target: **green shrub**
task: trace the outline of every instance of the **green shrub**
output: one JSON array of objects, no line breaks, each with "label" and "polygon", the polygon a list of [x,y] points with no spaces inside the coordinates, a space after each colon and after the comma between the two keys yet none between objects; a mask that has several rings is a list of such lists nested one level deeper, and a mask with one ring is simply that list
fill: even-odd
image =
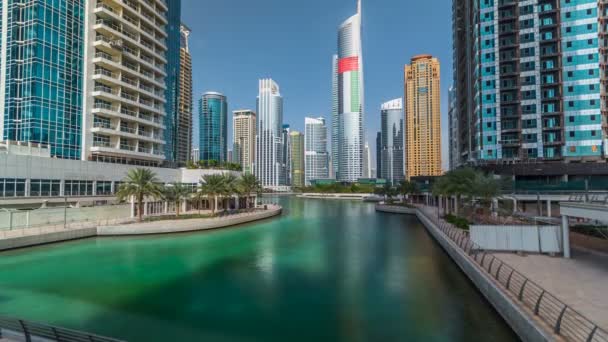
[{"label": "green shrub", "polygon": [[465,230],[469,230],[469,226],[470,224],[467,219],[449,214],[444,217],[444,218],[447,222],[452,224],[458,228],[461,229]]}]

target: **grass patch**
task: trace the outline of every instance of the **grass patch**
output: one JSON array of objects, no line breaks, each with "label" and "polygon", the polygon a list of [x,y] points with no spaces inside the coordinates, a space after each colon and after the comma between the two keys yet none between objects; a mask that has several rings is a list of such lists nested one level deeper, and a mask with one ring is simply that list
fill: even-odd
[{"label": "grass patch", "polygon": [[601,239],[608,240],[608,227],[604,226],[582,225],[577,225],[572,227],[571,226],[571,231],[588,236]]}]

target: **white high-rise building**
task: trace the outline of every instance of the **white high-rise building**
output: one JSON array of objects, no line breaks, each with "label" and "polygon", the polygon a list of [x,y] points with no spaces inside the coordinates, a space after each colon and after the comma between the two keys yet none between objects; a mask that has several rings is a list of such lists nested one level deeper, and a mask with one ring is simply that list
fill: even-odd
[{"label": "white high-rise building", "polygon": [[305,117],[305,174],[306,174],[305,181],[306,185],[309,186],[312,180],[323,179],[329,178],[329,156],[327,150],[327,128],[325,120],[323,117],[315,118]]},{"label": "white high-rise building", "polygon": [[[82,159],[121,163],[127,163],[145,165],[156,165],[174,157],[165,155],[167,145],[172,138],[171,127],[167,127],[166,96],[168,62],[168,8],[166,2],[161,0],[137,1],[88,1],[86,7],[86,37],[84,73],[84,126],[82,132]],[[180,51],[175,51],[178,59]]]},{"label": "white high-rise building", "polygon": [[257,100],[257,114],[256,156],[254,164],[254,173],[259,180],[262,186],[266,188],[277,189],[285,186],[284,181],[281,176],[284,164],[283,157],[282,125],[283,121],[283,99],[280,94],[280,90],[278,85],[273,79],[261,79],[259,82],[259,94]]},{"label": "white high-rise building", "polygon": [[363,176],[364,122],[364,88],[361,31],[361,0],[358,0],[357,13],[342,23],[339,29],[338,38],[338,55],[333,57],[333,85],[334,107],[337,105],[332,114],[332,155],[334,159],[334,166],[338,181],[354,182]]}]

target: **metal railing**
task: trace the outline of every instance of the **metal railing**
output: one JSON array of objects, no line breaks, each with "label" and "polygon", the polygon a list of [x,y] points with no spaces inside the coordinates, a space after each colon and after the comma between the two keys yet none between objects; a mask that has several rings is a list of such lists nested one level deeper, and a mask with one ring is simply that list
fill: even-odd
[{"label": "metal railing", "polygon": [[493,278],[511,295],[516,298],[519,303],[552,328],[554,333],[570,341],[593,342],[608,342],[608,332],[597,325],[549,292],[491,253],[484,250],[470,239],[468,234],[428,212],[423,207],[419,207],[419,211],[428,219],[434,223],[443,233],[463,251],[479,266]]},{"label": "metal railing", "polygon": [[[123,342],[120,340],[106,337],[84,332],[62,328],[44,324],[18,319],[2,317],[0,315],[0,329],[6,330],[6,335],[9,334],[24,337],[26,342],[30,342],[42,338],[52,341],[71,342]],[[2,337],[1,330],[0,332],[0,337]]]}]

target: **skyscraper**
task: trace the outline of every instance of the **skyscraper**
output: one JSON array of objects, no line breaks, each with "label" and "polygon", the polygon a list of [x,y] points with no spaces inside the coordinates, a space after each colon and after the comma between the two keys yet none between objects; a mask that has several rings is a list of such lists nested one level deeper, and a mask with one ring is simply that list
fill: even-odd
[{"label": "skyscraper", "polygon": [[84,127],[82,131],[83,153],[82,158],[98,161],[152,166],[174,161],[174,134],[178,100],[180,1],[170,1],[156,0],[152,1],[138,0],[127,2],[98,2],[97,6],[87,5],[87,32],[85,71],[83,82],[85,91],[84,112]]},{"label": "skyscraper", "polygon": [[327,128],[325,120],[323,117],[315,118],[305,117],[305,132],[304,136],[305,146],[305,174],[306,172],[305,184],[309,186],[312,180],[323,179],[329,179],[329,156],[327,150]]},{"label": "skyscraper", "polygon": [[[167,23],[164,27],[167,35],[166,43],[166,48],[162,57],[166,58],[164,81],[166,85],[165,96],[165,113],[164,124],[166,128],[164,133],[165,145],[165,164],[176,167],[178,160],[177,160],[179,144],[179,135],[180,110],[179,106],[180,96],[180,72],[181,60],[180,56],[181,28],[181,0],[162,0],[167,8],[165,15]],[[139,9],[141,13],[146,13],[145,5],[152,5],[148,0],[143,0]],[[153,41],[162,43],[162,38],[155,36]],[[133,21],[128,20],[133,18],[127,18],[126,21],[134,25]],[[130,3],[126,2],[128,8]]]},{"label": "skyscraper", "polygon": [[200,158],[203,160],[215,160],[219,162],[227,161],[227,140],[228,136],[227,123],[227,99],[223,94],[215,92],[208,92],[203,94],[199,102],[199,138]]},{"label": "skyscraper", "polygon": [[176,128],[176,145],[175,147],[177,163],[181,165],[190,159],[190,152],[192,148],[192,117],[193,113],[192,109],[193,105],[192,80],[192,63],[188,41],[191,32],[188,27],[182,24],[180,30],[180,62],[179,91],[179,105],[178,103],[179,113]]},{"label": "skyscraper", "polygon": [[259,94],[257,98],[257,116],[256,155],[254,165],[254,173],[259,180],[262,186],[268,188],[278,188],[285,185],[281,180],[281,173],[283,165],[282,157],[283,151],[282,131],[283,115],[283,99],[280,94],[280,90],[278,84],[271,79],[263,79],[259,81]]},{"label": "skyscraper", "polygon": [[370,149],[369,146],[368,142],[365,142],[363,156],[363,178],[368,178],[366,179],[372,178],[371,157]]},{"label": "skyscraper", "polygon": [[[454,2],[453,8],[454,54],[456,97],[455,105],[458,118],[458,165],[463,163],[491,165],[501,168],[505,165],[524,164],[533,160],[537,165],[533,169],[542,169],[541,163],[596,161],[606,161],[606,118],[608,108],[604,99],[607,51],[602,46],[606,32],[606,10],[603,2],[589,0],[506,2],[498,8],[491,3],[467,0]],[[521,175],[529,178],[534,170],[527,170]],[[544,180],[546,175],[536,174]],[[570,166],[565,163],[564,170]]]},{"label": "skyscraper", "polygon": [[[406,178],[421,176],[438,176],[442,174],[441,156],[440,91],[440,65],[438,60],[430,55],[419,55],[411,58],[411,64],[405,66],[406,138]],[[383,173],[387,174],[388,170],[383,166]]]},{"label": "skyscraper", "polygon": [[332,151],[337,177],[341,181],[353,182],[358,180],[363,173],[364,123],[364,90],[361,33],[361,0],[359,0],[356,14],[343,22],[339,29],[338,38],[338,55],[333,57],[333,104],[337,105],[332,114]]},{"label": "skyscraper", "polygon": [[449,154],[449,170],[457,169],[460,165],[460,159],[458,155],[459,153],[459,141],[458,136],[459,134],[458,117],[456,101],[456,90],[454,86],[451,86],[449,90],[448,111],[448,124]]},{"label": "skyscraper", "polygon": [[385,103],[381,107],[381,156],[380,154],[382,174],[381,178],[385,179],[395,185],[404,179],[404,124],[403,101],[399,98]]},{"label": "skyscraper", "polygon": [[381,132],[377,132],[376,141],[376,177],[378,178],[382,178],[381,156],[382,146],[382,134]]},{"label": "skyscraper", "polygon": [[291,152],[292,152],[290,144],[291,140],[291,134],[290,136],[291,129],[289,124],[283,124],[281,133],[282,147],[281,165],[280,178],[280,184],[285,185],[291,185],[291,175],[292,177],[291,168]]},{"label": "skyscraper", "polygon": [[241,165],[244,172],[247,173],[251,173],[253,169],[252,168],[255,159],[256,119],[256,113],[251,110],[238,110],[233,112],[233,149],[235,157],[235,162]]},{"label": "skyscraper", "polygon": [[305,184],[305,170],[304,151],[305,139],[303,134],[294,130],[289,133],[290,139],[290,168],[289,168],[291,175],[290,177],[291,181],[291,186],[298,188],[302,188]]},{"label": "skyscraper", "polygon": [[[82,150],[81,139],[82,121],[83,77],[85,17],[85,0],[61,1],[61,10],[57,1],[45,0],[13,1],[2,0],[0,4],[0,26],[2,34],[0,38],[0,103],[0,140],[7,140],[36,143],[48,145],[52,156],[70,159],[80,159]],[[48,8],[49,15],[45,17],[43,10]]]}]

